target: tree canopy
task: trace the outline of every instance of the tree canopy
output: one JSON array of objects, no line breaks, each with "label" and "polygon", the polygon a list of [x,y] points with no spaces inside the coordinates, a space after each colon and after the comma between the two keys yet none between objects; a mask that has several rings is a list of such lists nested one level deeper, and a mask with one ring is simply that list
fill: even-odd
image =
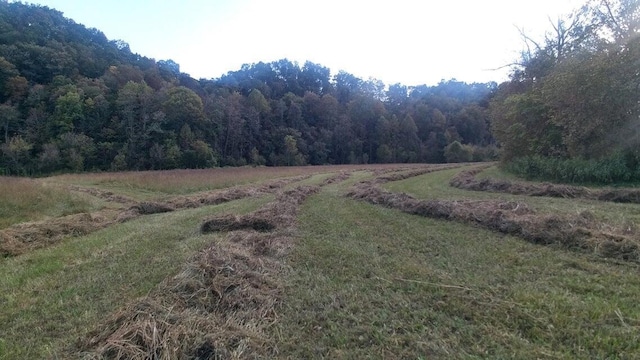
[{"label": "tree canopy", "polygon": [[0,172],[7,174],[46,174],[51,172],[193,168],[214,166],[331,164],[397,162],[442,162],[459,157],[445,156],[445,148],[456,141],[466,151],[487,154],[484,148],[494,146],[489,124],[488,104],[498,86],[494,83],[468,84],[454,80],[444,81],[435,86],[408,87],[401,84],[388,86],[376,79],[361,79],[342,70],[333,75],[330,69],[309,61],[302,64],[285,59],[247,64],[216,79],[194,79],[180,71],[180,65],[171,60],[155,60],[133,53],[123,40],[108,40],[101,31],[84,27],[49,7],[0,1]]}]

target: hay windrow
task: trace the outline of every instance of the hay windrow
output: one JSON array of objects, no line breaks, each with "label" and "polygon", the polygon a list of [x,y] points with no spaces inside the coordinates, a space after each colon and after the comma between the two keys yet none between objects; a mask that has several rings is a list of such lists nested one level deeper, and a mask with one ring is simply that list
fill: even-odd
[{"label": "hay windrow", "polygon": [[345,181],[350,178],[351,174],[351,173],[343,171],[342,171],[338,173],[332,176],[331,176],[323,181],[323,185],[328,185]]},{"label": "hay windrow", "polygon": [[526,183],[492,179],[491,178],[477,179],[475,176],[487,167],[477,167],[472,169],[462,171],[450,180],[450,185],[457,188],[475,191],[484,191],[498,193],[507,193],[517,195],[554,197],[571,199],[578,198],[623,203],[640,203],[640,190],[636,189],[591,189],[584,187],[566,185],[549,183]]},{"label": "hay windrow", "polygon": [[256,197],[268,194],[272,194],[292,183],[304,180],[310,177],[309,175],[295,177],[271,181],[259,186],[250,186],[234,187],[229,189],[206,192],[193,195],[174,197],[165,203],[177,209],[190,208],[194,208],[209,205],[216,205],[249,197]]},{"label": "hay windrow", "polygon": [[524,203],[489,200],[479,201],[418,200],[406,194],[395,194],[368,183],[363,183],[354,187],[346,196],[355,199],[365,201],[370,203],[400,210],[407,213],[427,217],[479,225],[491,230],[520,237],[534,243],[546,245],[559,245],[568,249],[592,252],[604,257],[640,262],[640,248],[637,234],[630,229],[617,229],[607,224],[596,221],[591,213],[585,212],[572,216],[564,216],[553,214],[537,214]]},{"label": "hay windrow", "polygon": [[[280,277],[285,268],[281,260],[292,246],[296,225],[296,218],[299,207],[306,198],[319,190],[318,186],[304,186],[279,192],[273,202],[250,214],[243,216],[226,215],[207,219],[203,224],[203,231],[230,231],[227,238],[201,252],[189,262],[180,274],[163,282],[148,296],[135,302],[112,316],[86,339],[78,344],[81,354],[88,359],[112,358],[117,359],[259,358],[272,357],[277,353],[276,344],[265,333],[266,329],[277,320],[276,308],[282,297],[283,287]],[[259,220],[268,222],[272,228],[269,232],[259,232],[251,227],[243,227],[239,225],[255,224]]]},{"label": "hay windrow", "polygon": [[406,179],[413,177],[419,176],[438,171],[442,171],[461,167],[463,165],[457,164],[447,164],[443,165],[433,165],[427,166],[423,168],[417,169],[411,169],[408,171],[402,168],[391,171],[384,172],[383,175],[376,177],[375,182],[381,184],[394,181],[398,181]]},{"label": "hay windrow", "polygon": [[70,185],[69,188],[70,190],[78,192],[86,193],[99,198],[105,200],[109,202],[113,202],[127,205],[132,204],[137,202],[133,199],[123,195],[116,194],[110,191],[91,187],[86,187],[74,185]]},{"label": "hay windrow", "polygon": [[56,243],[67,237],[78,236],[85,235],[105,227],[113,223],[116,213],[108,210],[91,214],[85,213],[71,215],[44,221],[22,223],[14,225],[0,231],[0,256],[16,256],[31,250],[48,246]]},{"label": "hay windrow", "polygon": [[264,232],[270,231],[274,229],[275,225],[266,219],[251,217],[241,217],[232,215],[218,217],[212,218],[204,222],[201,226],[201,232],[205,233],[218,232],[225,232],[241,230],[252,230]]},{"label": "hay windrow", "polygon": [[[0,257],[17,256],[31,250],[46,247],[56,243],[68,237],[82,236],[114,224],[126,222],[142,216],[210,205],[216,205],[249,197],[257,197],[276,192],[288,184],[308,178],[310,176],[299,176],[291,178],[272,181],[260,186],[250,186],[240,187],[183,197],[178,197],[165,202],[137,202],[131,199],[98,189],[77,187],[76,191],[83,191],[110,201],[132,205],[128,208],[120,211],[107,209],[95,212],[90,214],[86,213],[72,215],[36,222],[23,223],[14,225],[0,231]],[[249,228],[256,230],[262,227],[266,230],[270,225],[265,222],[261,223],[255,222],[236,229]]]},{"label": "hay windrow", "polygon": [[175,210],[175,208],[167,204],[155,202],[140,202],[132,207],[131,209],[137,211],[141,215],[146,215],[160,213],[170,212]]}]

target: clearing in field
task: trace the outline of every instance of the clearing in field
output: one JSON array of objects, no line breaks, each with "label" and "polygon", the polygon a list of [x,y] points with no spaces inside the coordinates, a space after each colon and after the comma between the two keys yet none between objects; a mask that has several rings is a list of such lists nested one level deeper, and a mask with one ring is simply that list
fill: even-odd
[{"label": "clearing in field", "polygon": [[[25,188],[23,198],[2,199],[21,205],[3,210],[12,214],[0,230],[0,358],[170,359],[200,358],[640,358],[640,280],[638,276],[640,210],[634,190],[579,188],[492,178],[499,172],[489,165],[389,165],[379,166],[306,167],[73,175],[36,180],[0,179],[1,186]],[[60,204],[37,201],[42,191],[58,196]]]}]

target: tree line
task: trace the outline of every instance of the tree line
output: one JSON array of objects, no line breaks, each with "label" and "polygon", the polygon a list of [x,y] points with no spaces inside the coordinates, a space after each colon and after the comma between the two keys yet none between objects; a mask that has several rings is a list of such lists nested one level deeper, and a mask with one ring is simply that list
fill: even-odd
[{"label": "tree line", "polygon": [[197,168],[216,166],[335,164],[358,163],[470,161],[492,159],[497,155],[489,123],[489,103],[497,88],[495,83],[469,84],[453,80],[443,81],[437,85],[408,87],[401,84],[386,85],[375,79],[362,79],[343,71],[332,76],[330,69],[311,62],[300,64],[284,59],[268,63],[247,64],[216,79],[193,79],[171,60],[158,61],[133,53],[124,41],[107,39],[101,31],[78,24],[55,10],[42,6],[0,1],[0,172],[7,174],[33,175],[60,172]]},{"label": "tree line", "polygon": [[592,0],[569,15],[551,22],[551,29],[540,42],[526,34],[522,34],[527,47],[510,80],[500,85],[491,103],[491,114],[493,133],[501,146],[503,158],[509,169],[526,176],[570,182],[596,182],[640,181],[640,2],[633,0]]}]

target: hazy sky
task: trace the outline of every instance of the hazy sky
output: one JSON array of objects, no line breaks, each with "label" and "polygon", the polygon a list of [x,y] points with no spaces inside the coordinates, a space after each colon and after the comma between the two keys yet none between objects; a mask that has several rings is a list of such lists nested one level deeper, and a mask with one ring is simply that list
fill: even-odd
[{"label": "hazy sky", "polygon": [[533,37],[540,37],[550,28],[549,20],[580,6],[585,0],[393,0],[389,1],[329,0],[181,0],[32,0],[31,2],[57,9],[77,22],[103,31],[109,39],[121,39],[129,43],[132,51],[157,60],[171,59],[180,64],[181,70],[196,78],[216,78],[229,71],[239,69],[244,63],[267,62],[284,58],[302,63],[307,60],[329,67],[333,74],[343,70],[365,79],[372,77],[389,84],[400,82],[406,85],[435,84],[441,80],[454,78],[468,82],[504,81],[508,70],[490,71],[516,60],[523,44],[515,26],[523,28]]}]

